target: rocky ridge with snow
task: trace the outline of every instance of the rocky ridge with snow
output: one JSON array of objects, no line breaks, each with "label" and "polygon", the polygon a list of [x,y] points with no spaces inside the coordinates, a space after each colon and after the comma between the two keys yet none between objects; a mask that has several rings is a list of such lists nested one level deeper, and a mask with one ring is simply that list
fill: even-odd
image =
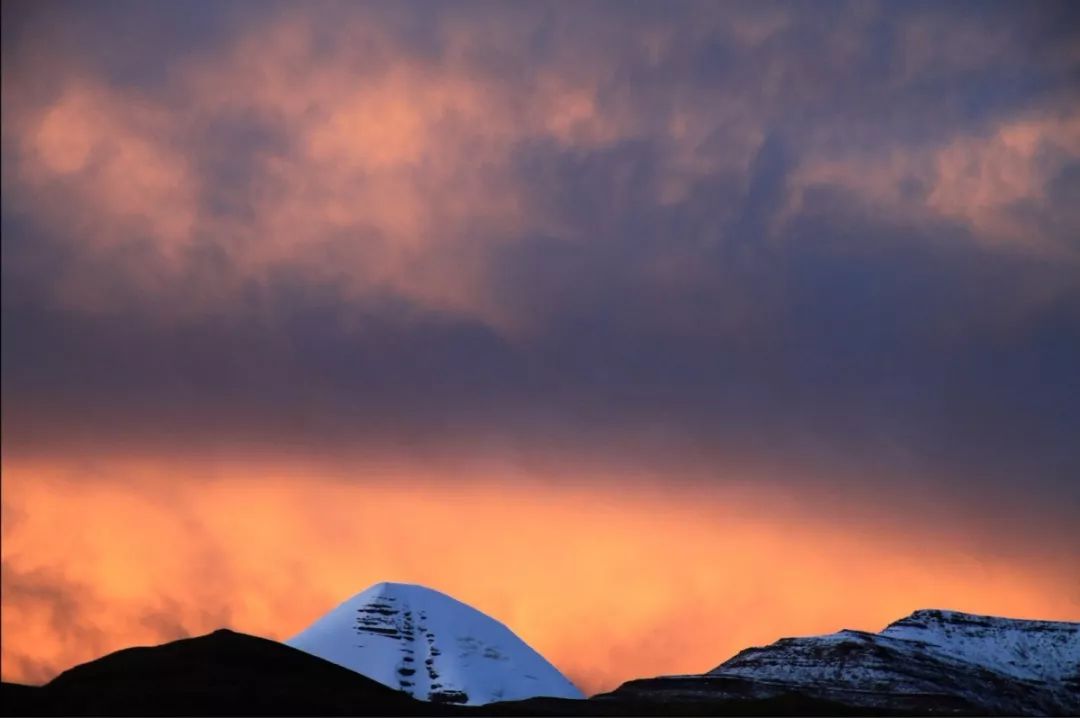
[{"label": "rocky ridge with snow", "polygon": [[938,610],[919,610],[876,633],[848,630],[821,636],[785,638],[767,646],[746,649],[709,672],[698,676],[672,676],[630,681],[609,695],[613,698],[637,697],[670,702],[763,698],[793,694],[830,701],[868,712],[889,711],[928,713],[1043,715],[1080,715],[1080,623],[1009,619]]}]

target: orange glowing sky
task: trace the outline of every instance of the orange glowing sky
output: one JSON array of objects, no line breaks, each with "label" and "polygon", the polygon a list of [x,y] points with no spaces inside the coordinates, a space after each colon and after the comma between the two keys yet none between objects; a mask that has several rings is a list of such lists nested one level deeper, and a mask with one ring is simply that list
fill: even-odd
[{"label": "orange glowing sky", "polygon": [[109,650],[228,627],[276,638],[287,638],[339,602],[380,580],[421,582],[501,619],[591,694],[638,676],[708,670],[745,646],[846,627],[873,630],[924,606],[1045,619],[1080,620],[1080,374],[1080,216],[1075,198],[1080,166],[1079,54],[1068,4],[850,6],[842,3],[526,3],[24,2],[3,2],[3,241],[2,678],[35,683]]},{"label": "orange glowing sky", "polygon": [[[1033,564],[937,543],[902,540],[871,523],[830,519],[760,492],[733,489],[688,491],[675,496],[648,487],[613,491],[595,476],[555,487],[505,469],[490,476],[458,476],[396,468],[216,464],[195,460],[179,466],[144,461],[7,463],[4,468],[4,678],[39,682],[59,669],[126,645],[157,642],[226,625],[260,635],[286,639],[346,597],[379,580],[417,582],[443,590],[502,620],[589,692],[604,691],[631,677],[707,670],[742,648],[785,636],[852,628],[874,630],[920,606],[941,606],[1002,615],[1076,619],[1078,597],[1067,566]],[[108,478],[89,484],[79,474],[105,470]]]}]

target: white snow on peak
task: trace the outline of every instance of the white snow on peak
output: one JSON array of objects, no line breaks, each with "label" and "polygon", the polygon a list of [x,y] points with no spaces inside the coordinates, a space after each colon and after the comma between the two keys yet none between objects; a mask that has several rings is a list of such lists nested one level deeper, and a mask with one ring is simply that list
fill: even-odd
[{"label": "white snow on peak", "polygon": [[420,585],[383,582],[374,585],[338,606],[286,643],[291,646],[350,669],[424,701],[477,704],[542,696],[582,698],[582,693],[551,664],[498,621],[441,592]]},{"label": "white snow on peak", "polygon": [[921,609],[887,627],[878,635],[918,642],[925,645],[936,653],[979,665],[1016,678],[1049,681],[1060,681],[1080,676],[1080,623],[1002,618],[945,610]]},{"label": "white snow on peak", "polygon": [[925,608],[893,623],[879,633],[845,630],[826,635],[780,639],[771,645],[746,649],[708,673],[707,677],[751,679],[763,686],[771,683],[868,708],[884,707],[903,710],[904,699],[938,695],[964,701],[964,710],[979,709],[995,713],[1032,715],[1080,713],[1080,623],[1001,618]]}]

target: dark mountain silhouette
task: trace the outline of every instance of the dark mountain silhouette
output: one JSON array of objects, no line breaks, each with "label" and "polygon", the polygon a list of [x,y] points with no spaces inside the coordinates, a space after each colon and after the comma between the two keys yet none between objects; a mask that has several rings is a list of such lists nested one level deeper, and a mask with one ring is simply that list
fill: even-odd
[{"label": "dark mountain silhouette", "polygon": [[4,716],[106,716],[295,715],[477,716],[756,715],[852,715],[856,713],[841,704],[794,694],[762,699],[756,697],[669,701],[663,696],[603,696],[587,700],[540,698],[475,706],[458,706],[418,701],[356,673],[280,643],[227,630],[218,630],[211,634],[152,647],[129,648],[72,668],[42,687],[3,683],[0,704]]},{"label": "dark mountain silhouette", "polygon": [[3,684],[4,714],[12,715],[421,715],[430,713],[427,705],[347,669],[270,640],[222,629],[201,637],[180,640],[158,646],[125,649],[65,671],[43,687]]},{"label": "dark mountain silhouette", "polygon": [[511,715],[515,716],[808,715],[1077,715],[1080,711],[1080,623],[1008,619],[926,609],[899,620],[877,634],[856,631],[781,640],[767,646],[746,649],[706,674],[633,679],[611,692],[583,699],[541,697],[471,706],[421,701],[351,670],[278,642],[225,630],[154,647],[125,649],[68,670],[41,688],[8,683],[1,686],[4,715],[278,715]]}]

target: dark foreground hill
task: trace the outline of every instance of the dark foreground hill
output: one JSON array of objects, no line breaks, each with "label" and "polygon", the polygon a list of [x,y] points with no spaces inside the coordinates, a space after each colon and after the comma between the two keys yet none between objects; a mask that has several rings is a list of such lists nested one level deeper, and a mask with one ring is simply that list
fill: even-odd
[{"label": "dark foreground hill", "polygon": [[271,640],[220,629],[211,634],[152,647],[128,648],[67,670],[43,687],[3,684],[3,710],[6,715],[372,715],[430,715],[430,706],[349,670]]}]

